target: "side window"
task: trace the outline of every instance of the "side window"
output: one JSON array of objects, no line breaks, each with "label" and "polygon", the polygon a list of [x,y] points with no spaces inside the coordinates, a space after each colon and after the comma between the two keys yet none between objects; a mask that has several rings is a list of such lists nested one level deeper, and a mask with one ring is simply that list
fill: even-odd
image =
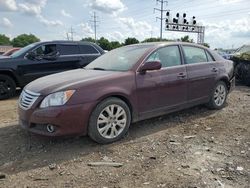
[{"label": "side window", "polygon": [[207,50],[206,53],[207,56],[208,62],[210,62],[214,61],[214,60],[210,54],[210,52],[209,54]]},{"label": "side window", "polygon": [[161,62],[163,68],[164,67],[170,67],[174,66],[181,65],[181,61],[180,52],[178,46],[166,46],[168,47],[161,48],[152,53],[147,60],[148,61],[156,61],[156,60]]},{"label": "side window", "polygon": [[183,46],[184,53],[185,59],[187,64],[191,64],[203,62],[207,62],[207,57],[204,49],[199,48],[195,47],[187,46]]},{"label": "side window", "polygon": [[89,45],[79,45],[80,49],[80,54],[98,54],[99,53],[93,46]]},{"label": "side window", "polygon": [[50,55],[52,55],[56,53],[57,51],[56,44],[46,44],[48,45],[43,45],[39,47],[34,50],[34,53],[39,56]]},{"label": "side window", "polygon": [[79,54],[79,49],[78,45],[71,45],[64,44],[60,45],[60,55],[70,55]]}]

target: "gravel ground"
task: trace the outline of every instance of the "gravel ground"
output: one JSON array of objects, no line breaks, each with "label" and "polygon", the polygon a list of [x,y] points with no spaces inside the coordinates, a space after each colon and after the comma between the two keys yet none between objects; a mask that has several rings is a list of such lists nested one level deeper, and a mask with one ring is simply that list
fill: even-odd
[{"label": "gravel ground", "polygon": [[[0,102],[0,187],[98,187],[102,188],[125,187],[186,187],[193,188],[197,187],[250,188],[250,87],[238,86],[230,95],[227,106],[221,111],[212,111],[203,106],[199,106],[194,108],[144,121],[131,125],[129,132],[123,140],[109,145],[99,145],[91,141],[88,137],[66,138],[50,139],[29,134],[19,128],[17,118],[17,98]],[[106,162],[105,166],[88,166],[93,162]],[[119,167],[113,167],[113,162],[121,163]]]}]

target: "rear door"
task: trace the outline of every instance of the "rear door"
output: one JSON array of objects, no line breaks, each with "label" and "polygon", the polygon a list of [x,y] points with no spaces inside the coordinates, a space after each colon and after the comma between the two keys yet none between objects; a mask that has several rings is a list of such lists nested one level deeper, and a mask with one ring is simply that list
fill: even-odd
[{"label": "rear door", "polygon": [[65,71],[73,69],[81,68],[81,62],[79,46],[77,44],[71,43],[73,44],[65,43],[60,43],[62,44],[58,44],[59,50],[59,54],[60,54],[59,58],[60,64],[58,64],[58,70],[61,71]]},{"label": "rear door", "polygon": [[185,61],[187,69],[188,93],[188,101],[191,102],[198,102],[196,103],[207,101],[215,84],[217,73],[218,75],[218,69],[215,62],[210,54],[205,49],[193,46],[183,45],[182,47]]},{"label": "rear door", "polygon": [[147,71],[144,75],[138,72],[136,76],[137,89],[138,105],[139,112],[141,113],[141,116],[149,116],[154,112],[171,109],[186,103],[187,97],[186,69],[182,62],[179,47],[176,45],[161,48],[152,53],[146,61],[152,61],[159,60],[163,66],[160,70],[152,71]]},{"label": "rear door", "polygon": [[99,51],[92,45],[88,44],[79,44],[80,54],[80,63],[82,67],[83,65],[83,67],[87,65],[101,55]]}]

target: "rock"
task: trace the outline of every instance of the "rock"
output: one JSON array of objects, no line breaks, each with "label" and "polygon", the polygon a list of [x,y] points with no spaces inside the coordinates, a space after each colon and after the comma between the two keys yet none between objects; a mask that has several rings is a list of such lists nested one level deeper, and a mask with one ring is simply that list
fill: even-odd
[{"label": "rock", "polygon": [[229,176],[230,177],[226,177],[226,179],[231,180],[233,180],[233,178]]},{"label": "rock", "polygon": [[184,139],[188,139],[195,138],[197,136],[195,135],[191,135],[189,136],[184,136]]},{"label": "rock", "polygon": [[105,166],[118,167],[122,167],[123,165],[123,163],[109,162],[91,162],[86,165],[91,166]]},{"label": "rock", "polygon": [[177,142],[170,142],[171,145],[181,145],[181,143]]},{"label": "rock", "polygon": [[245,154],[245,151],[241,151],[241,154]]},{"label": "rock", "polygon": [[108,158],[110,157],[105,156],[104,155],[103,160],[107,162],[112,162],[112,159]]},{"label": "rock", "polygon": [[54,163],[50,164],[49,163],[49,168],[50,170],[54,170],[56,168],[56,164]]},{"label": "rock", "polygon": [[190,166],[186,164],[182,164],[181,167],[185,169],[190,168]]},{"label": "rock", "polygon": [[235,169],[238,171],[243,171],[244,168],[239,166]]},{"label": "rock", "polygon": [[0,172],[0,179],[5,179],[6,177],[6,175],[5,174],[1,174]]},{"label": "rock", "polygon": [[156,157],[155,156],[152,156],[148,158],[151,159],[156,160]]},{"label": "rock", "polygon": [[144,182],[143,185],[149,185],[151,183],[149,182]]},{"label": "rock", "polygon": [[171,139],[169,141],[170,143],[175,142],[177,142],[175,140]]},{"label": "rock", "polygon": [[198,151],[193,154],[197,155],[201,155],[203,153],[199,151]]},{"label": "rock", "polygon": [[206,151],[210,151],[210,148],[206,147],[205,148]]},{"label": "rock", "polygon": [[225,154],[221,151],[217,151],[216,154]]},{"label": "rock", "polygon": [[217,172],[224,171],[224,169],[222,168],[217,168],[216,170]]},{"label": "rock", "polygon": [[213,129],[209,127],[208,127],[204,130],[209,131]]}]

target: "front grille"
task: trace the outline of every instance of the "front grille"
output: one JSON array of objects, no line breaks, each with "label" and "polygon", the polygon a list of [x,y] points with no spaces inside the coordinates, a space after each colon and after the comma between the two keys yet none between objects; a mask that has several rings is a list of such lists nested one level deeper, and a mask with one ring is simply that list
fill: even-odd
[{"label": "front grille", "polygon": [[39,96],[40,95],[39,93],[35,93],[27,90],[23,90],[20,97],[19,102],[20,107],[26,110],[30,109]]}]

